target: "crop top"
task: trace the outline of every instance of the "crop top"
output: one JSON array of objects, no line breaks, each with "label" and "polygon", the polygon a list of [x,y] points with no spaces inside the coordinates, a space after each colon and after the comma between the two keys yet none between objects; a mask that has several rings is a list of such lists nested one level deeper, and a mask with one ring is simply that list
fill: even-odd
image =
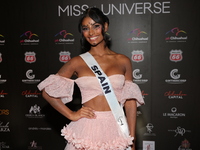
[{"label": "crop top", "polygon": [[[72,101],[72,97],[74,88],[74,83],[76,83],[81,91],[82,103],[83,104],[86,102],[99,95],[103,95],[103,93],[98,81],[98,79],[94,76],[86,76],[80,77],[74,80],[60,76],[57,74],[55,75],[51,75],[44,80],[38,85],[38,89],[41,90],[45,89],[45,91],[49,96],[61,99],[63,103],[67,103]],[[144,104],[144,101],[140,90],[138,86],[134,83],[130,81],[125,80],[125,79],[124,75],[119,74],[115,74],[108,77],[112,85],[115,94],[119,102],[123,105],[127,99],[136,99],[137,103],[137,106]]]}]

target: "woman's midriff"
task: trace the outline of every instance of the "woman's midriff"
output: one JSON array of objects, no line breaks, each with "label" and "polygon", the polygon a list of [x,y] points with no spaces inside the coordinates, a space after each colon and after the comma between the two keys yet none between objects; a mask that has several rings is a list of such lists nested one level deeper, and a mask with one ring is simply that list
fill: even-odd
[{"label": "woman's midriff", "polygon": [[110,111],[111,110],[104,95],[100,95],[90,100],[83,104],[83,106],[92,108],[93,110],[98,111]]}]

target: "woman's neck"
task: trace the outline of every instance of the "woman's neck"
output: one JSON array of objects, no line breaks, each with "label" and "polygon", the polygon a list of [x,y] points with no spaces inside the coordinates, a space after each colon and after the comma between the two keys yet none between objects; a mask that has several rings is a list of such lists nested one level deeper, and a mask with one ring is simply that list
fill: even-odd
[{"label": "woman's neck", "polygon": [[107,47],[101,48],[94,48],[94,47],[90,49],[89,52],[93,55],[103,56],[104,55],[111,54],[111,50]]},{"label": "woman's neck", "polygon": [[102,43],[98,45],[93,47],[92,45],[91,48],[89,51],[92,55],[96,55],[101,56],[112,53],[112,52],[106,45],[105,47],[105,43],[103,41]]}]

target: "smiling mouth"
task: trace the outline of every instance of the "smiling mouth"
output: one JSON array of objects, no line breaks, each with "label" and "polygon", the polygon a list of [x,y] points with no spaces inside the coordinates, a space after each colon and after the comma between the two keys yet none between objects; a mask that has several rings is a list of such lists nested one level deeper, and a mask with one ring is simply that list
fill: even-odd
[{"label": "smiling mouth", "polygon": [[88,38],[93,41],[94,40],[96,40],[98,36],[94,37]]}]

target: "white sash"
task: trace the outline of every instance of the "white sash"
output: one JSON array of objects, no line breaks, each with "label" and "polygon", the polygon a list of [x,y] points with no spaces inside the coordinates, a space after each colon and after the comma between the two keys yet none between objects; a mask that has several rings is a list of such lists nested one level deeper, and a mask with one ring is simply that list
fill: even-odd
[{"label": "white sash", "polygon": [[[110,82],[107,76],[103,71],[92,55],[88,52],[80,55],[83,60],[85,61],[88,66],[92,71],[98,79],[100,85],[108,103],[113,114],[121,130],[124,134],[124,135],[128,137],[129,135],[129,131],[128,126],[124,112],[122,106],[120,106]],[[130,147],[125,150],[129,150],[131,149]]]}]

